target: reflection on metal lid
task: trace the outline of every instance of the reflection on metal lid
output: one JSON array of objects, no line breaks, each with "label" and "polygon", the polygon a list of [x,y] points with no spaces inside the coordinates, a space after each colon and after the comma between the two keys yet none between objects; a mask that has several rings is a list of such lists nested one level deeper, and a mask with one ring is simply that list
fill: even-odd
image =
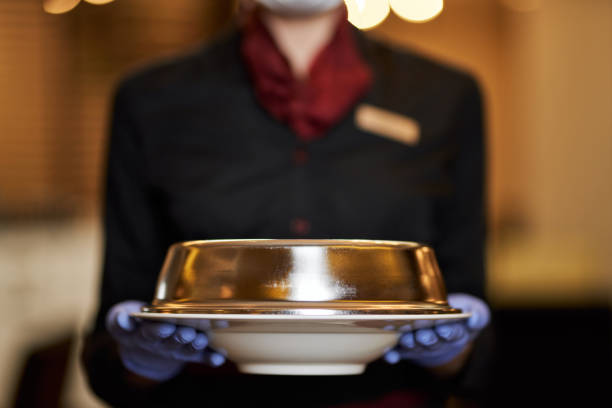
[{"label": "reflection on metal lid", "polygon": [[322,313],[333,314],[398,314],[455,313],[447,304],[444,284],[432,249],[418,243],[393,241],[342,240],[225,240],[221,241],[193,241],[176,244],[170,248],[159,278],[155,298],[147,311],[162,313],[229,313],[302,314]]}]

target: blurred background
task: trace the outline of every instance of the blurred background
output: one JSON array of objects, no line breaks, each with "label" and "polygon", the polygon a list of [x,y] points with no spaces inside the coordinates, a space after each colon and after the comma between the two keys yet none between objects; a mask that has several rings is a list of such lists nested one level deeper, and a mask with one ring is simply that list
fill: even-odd
[{"label": "blurred background", "polygon": [[[471,71],[481,82],[487,107],[489,231],[488,256],[488,296],[493,306],[498,345],[493,393],[519,402],[527,392],[544,393],[542,400],[575,396],[610,400],[612,353],[612,323],[610,308],[612,297],[612,92],[612,0],[446,0],[442,12],[428,22],[408,22],[393,12],[367,34]],[[86,329],[96,308],[101,245],[100,202],[110,96],[119,78],[151,60],[173,56],[200,46],[226,27],[235,13],[235,3],[225,0],[118,0],[102,6],[84,2],[65,14],[45,13],[42,0],[1,0],[0,5],[0,301],[0,406],[104,407],[88,390],[77,360],[80,334]],[[79,1],[61,0],[46,5],[69,8]]]}]

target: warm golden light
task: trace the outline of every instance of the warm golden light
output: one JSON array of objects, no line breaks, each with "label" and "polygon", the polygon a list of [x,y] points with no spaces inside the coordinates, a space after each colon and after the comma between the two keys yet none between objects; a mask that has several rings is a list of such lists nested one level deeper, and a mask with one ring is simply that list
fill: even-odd
[{"label": "warm golden light", "polygon": [[61,14],[69,11],[76,7],[79,4],[80,0],[43,0],[43,8],[47,13],[54,14]]},{"label": "warm golden light", "polygon": [[[43,9],[47,12],[51,14],[60,14],[65,13],[75,8],[79,4],[81,0],[42,0],[43,5]],[[84,0],[85,2],[96,5],[102,5],[110,3],[115,0]]]},{"label": "warm golden light", "polygon": [[370,29],[381,23],[387,16],[390,10],[388,0],[345,0],[348,13],[348,20],[355,26],[360,29]]},{"label": "warm golden light", "polygon": [[394,12],[403,19],[413,22],[426,22],[431,20],[438,16],[442,12],[444,5],[444,0],[390,0],[390,5]]},{"label": "warm golden light", "polygon": [[85,2],[96,5],[100,5],[107,4],[115,0],[84,0]]}]

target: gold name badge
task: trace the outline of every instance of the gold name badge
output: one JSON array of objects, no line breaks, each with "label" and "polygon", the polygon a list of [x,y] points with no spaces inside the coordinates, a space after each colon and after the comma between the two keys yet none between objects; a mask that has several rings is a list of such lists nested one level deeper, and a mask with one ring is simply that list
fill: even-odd
[{"label": "gold name badge", "polygon": [[367,104],[363,104],[357,107],[355,114],[355,120],[356,126],[362,130],[408,145],[415,145],[419,142],[420,136],[420,127],[417,121],[406,116]]}]

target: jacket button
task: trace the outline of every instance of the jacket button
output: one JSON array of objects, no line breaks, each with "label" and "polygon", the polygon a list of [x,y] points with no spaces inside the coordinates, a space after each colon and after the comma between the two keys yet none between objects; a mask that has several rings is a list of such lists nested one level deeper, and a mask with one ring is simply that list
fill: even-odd
[{"label": "jacket button", "polygon": [[302,236],[306,235],[310,232],[311,226],[310,222],[307,220],[303,218],[296,218],[292,220],[291,219],[290,228],[291,232],[295,235],[298,236]]},{"label": "jacket button", "polygon": [[309,157],[308,151],[306,149],[302,148],[297,148],[294,152],[293,156],[293,160],[294,164],[299,165],[303,165],[308,161]]}]

